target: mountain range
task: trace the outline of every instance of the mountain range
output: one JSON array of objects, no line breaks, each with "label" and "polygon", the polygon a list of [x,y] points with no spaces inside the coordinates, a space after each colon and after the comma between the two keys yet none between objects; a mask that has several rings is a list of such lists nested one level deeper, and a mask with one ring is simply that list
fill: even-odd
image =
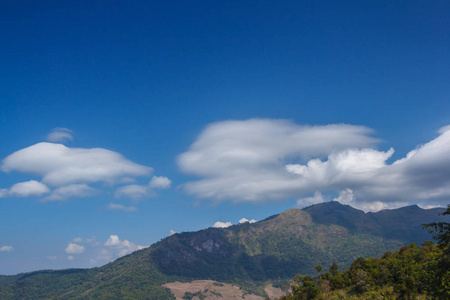
[{"label": "mountain range", "polygon": [[227,228],[209,228],[195,232],[189,232],[174,234],[147,248],[132,253],[104,266],[90,269],[45,270],[9,276],[0,276],[0,299],[86,299],[97,298],[120,299],[173,299],[172,293],[163,284],[176,281],[186,282],[194,280],[213,280],[217,282],[231,283],[260,296],[267,296],[264,291],[264,286],[268,283],[279,285],[286,283],[297,274],[315,274],[315,266],[322,265],[325,270],[335,263],[342,269],[347,268],[352,261],[359,257],[376,257],[387,251],[393,251],[407,244],[414,243],[419,244],[431,239],[429,233],[421,228],[421,224],[447,220],[439,215],[445,209],[439,208],[425,210],[415,206],[369,213],[333,201],[315,205],[302,209],[292,209],[258,222],[235,225]]}]

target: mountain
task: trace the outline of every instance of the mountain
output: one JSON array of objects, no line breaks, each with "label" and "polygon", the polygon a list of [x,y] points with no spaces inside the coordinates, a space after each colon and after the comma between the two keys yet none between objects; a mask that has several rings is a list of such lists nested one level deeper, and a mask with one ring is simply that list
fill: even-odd
[{"label": "mountain", "polygon": [[436,209],[424,210],[416,206],[411,206],[393,210],[386,210],[375,213],[366,213],[335,201],[316,205],[303,209],[292,209],[253,224],[247,223],[232,226],[224,229],[210,228],[199,231],[176,234],[166,238],[148,248],[130,254],[100,268],[53,271],[40,271],[10,276],[0,276],[0,298],[4,299],[56,299],[60,298],[71,299],[109,298],[114,299],[171,299],[171,292],[160,285],[168,282],[206,279],[235,284],[260,295],[264,295],[263,284],[267,282],[283,283],[299,273],[306,274],[315,274],[314,266],[321,264],[326,269],[333,263],[337,263],[341,269],[348,267],[351,262],[359,257],[376,257],[387,251],[392,251],[412,242],[419,244],[430,239],[430,235],[421,228],[421,224],[446,220],[437,215],[445,209]]}]

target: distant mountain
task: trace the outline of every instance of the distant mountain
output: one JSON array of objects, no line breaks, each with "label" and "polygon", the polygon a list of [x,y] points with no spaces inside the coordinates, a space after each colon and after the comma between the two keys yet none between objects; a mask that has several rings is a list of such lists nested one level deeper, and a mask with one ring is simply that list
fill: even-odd
[{"label": "distant mountain", "polygon": [[416,206],[411,206],[393,210],[386,210],[375,213],[366,213],[335,201],[316,205],[303,209],[292,209],[253,224],[247,223],[232,226],[224,229],[210,228],[201,231],[176,234],[166,238],[148,248],[138,251],[99,268],[55,271],[40,271],[12,276],[0,276],[0,298],[11,299],[53,298],[76,299],[102,298],[141,299],[171,299],[171,293],[160,285],[173,281],[189,281],[199,279],[207,279],[236,284],[263,296],[263,282],[282,282],[288,280],[298,273],[311,274],[315,272],[314,267],[320,264],[326,269],[333,263],[337,263],[341,269],[348,267],[351,262],[360,256],[369,257],[379,256],[386,251],[392,251],[412,242],[419,244],[431,238],[427,232],[421,229],[421,224],[446,220],[437,215],[445,209],[424,210]]}]

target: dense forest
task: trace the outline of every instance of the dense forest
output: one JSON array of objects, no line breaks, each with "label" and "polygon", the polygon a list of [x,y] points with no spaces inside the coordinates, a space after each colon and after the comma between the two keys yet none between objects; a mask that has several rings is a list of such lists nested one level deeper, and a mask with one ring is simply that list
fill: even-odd
[{"label": "dense forest", "polygon": [[[322,272],[322,266],[318,265],[316,269],[319,275],[315,277],[298,275],[295,277],[287,295],[279,299],[282,300],[307,299],[450,299],[450,223],[444,222],[425,224],[423,227],[432,233],[438,244],[430,241],[425,242],[419,247],[414,243],[403,247],[393,253],[388,251],[378,258],[357,258],[346,271],[340,272],[337,264],[333,264],[327,272]],[[443,214],[450,215],[450,204]],[[285,291],[289,288],[285,286]]]}]

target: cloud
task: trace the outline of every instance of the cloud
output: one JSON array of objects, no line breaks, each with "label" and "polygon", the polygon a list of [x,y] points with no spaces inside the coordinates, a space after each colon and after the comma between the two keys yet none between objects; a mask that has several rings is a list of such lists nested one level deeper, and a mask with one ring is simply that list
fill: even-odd
[{"label": "cloud", "polygon": [[96,190],[90,187],[86,184],[69,184],[71,185],[64,186],[56,189],[48,196],[43,199],[43,201],[60,201],[65,200],[72,197],[87,197],[96,194]]},{"label": "cloud", "polygon": [[308,197],[302,198],[297,200],[296,205],[296,206],[301,208],[315,204],[325,202],[325,200],[321,192],[317,192],[317,190],[312,197]]},{"label": "cloud", "polygon": [[9,195],[22,197],[35,196],[40,196],[42,195],[50,192],[50,190],[46,185],[34,180],[30,180],[30,181],[18,183],[13,185],[10,189],[8,193]]},{"label": "cloud", "polygon": [[47,260],[54,261],[58,260],[58,257],[56,256],[47,256],[47,258],[46,256]]},{"label": "cloud", "polygon": [[255,119],[244,121],[230,121],[215,123],[207,127],[190,147],[188,151],[178,156],[178,164],[181,170],[187,173],[199,176],[200,180],[188,182],[182,186],[186,192],[202,199],[211,199],[215,201],[254,202],[296,198],[299,207],[325,201],[323,194],[335,195],[339,200],[367,210],[375,210],[394,207],[402,204],[445,205],[450,195],[450,125],[441,129],[437,138],[413,150],[404,157],[390,164],[386,163],[394,154],[394,149],[383,151],[373,148],[379,140],[369,137],[372,131],[365,127],[341,124],[321,126],[300,126],[288,121]]},{"label": "cloud", "polygon": [[153,176],[149,184],[150,188],[154,188],[165,189],[169,188],[171,185],[171,180],[166,177],[162,176]]},{"label": "cloud", "polygon": [[170,230],[170,235],[173,235],[177,233],[176,231],[172,230]]},{"label": "cloud", "polygon": [[128,212],[132,212],[137,211],[137,208],[133,206],[125,206],[118,204],[110,203],[107,205],[107,209],[112,210],[118,210]]},{"label": "cloud", "polygon": [[231,222],[222,222],[218,221],[217,223],[216,221],[212,227],[215,228],[225,228],[229,227],[233,225]]},{"label": "cloud", "polygon": [[73,242],[78,243],[84,242],[83,241],[83,239],[81,238],[75,238],[74,237]]},{"label": "cloud", "polygon": [[15,249],[11,246],[1,246],[0,248],[0,252],[10,252],[14,250]]},{"label": "cloud", "polygon": [[7,172],[14,171],[42,176],[42,183],[52,186],[61,186],[79,183],[88,183],[101,182],[113,184],[130,177],[143,176],[147,176],[152,172],[152,168],[137,164],[125,158],[119,153],[105,149],[99,148],[86,149],[84,148],[70,148],[61,144],[42,142],[20,150],[15,152],[4,159],[1,167],[2,171]]},{"label": "cloud", "polygon": [[65,128],[57,127],[58,128],[54,128],[51,133],[47,135],[47,140],[51,142],[60,142],[62,143],[66,141],[71,141],[73,140],[73,136],[72,135],[73,131],[69,129]]},{"label": "cloud", "polygon": [[85,251],[85,247],[77,244],[75,243],[69,243],[65,250],[66,253],[71,254],[80,254],[84,252]]},{"label": "cloud", "polygon": [[152,191],[148,186],[136,185],[126,185],[128,186],[123,186],[117,189],[114,195],[117,198],[127,198],[135,200],[151,197],[155,195]]},{"label": "cloud", "polygon": [[8,189],[0,188],[0,198],[2,198],[8,195],[9,192]]},{"label": "cloud", "polygon": [[74,256],[69,255],[68,257],[67,255],[67,259],[70,261],[73,261],[74,260]]},{"label": "cloud", "polygon": [[254,223],[257,222],[255,219],[249,220],[245,218],[243,218],[239,220],[239,224],[248,223],[246,222],[250,223]]},{"label": "cloud", "polygon": [[110,235],[109,239],[105,242],[105,246],[117,246],[121,244],[121,242],[118,236],[116,235]]},{"label": "cloud", "polygon": [[[146,248],[143,246],[137,245],[127,240],[121,241],[117,235],[110,235],[109,239],[105,242],[104,246],[114,249],[118,254],[120,256],[122,256],[141,249]],[[104,249],[104,255],[110,255],[109,249]]]}]

